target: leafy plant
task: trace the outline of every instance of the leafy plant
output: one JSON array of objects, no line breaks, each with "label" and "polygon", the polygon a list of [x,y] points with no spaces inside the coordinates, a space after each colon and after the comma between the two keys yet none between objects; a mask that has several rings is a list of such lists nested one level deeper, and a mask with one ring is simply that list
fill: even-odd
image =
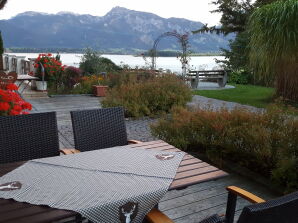
[{"label": "leafy plant", "polygon": [[285,115],[283,111],[278,106],[273,106],[263,113],[256,113],[241,109],[235,109],[231,111],[223,109],[219,111],[207,110],[201,110],[191,111],[181,108],[174,108],[171,114],[160,120],[151,127],[153,135],[154,135],[184,150],[189,150],[198,151],[205,154],[212,160],[220,165],[223,161],[227,160],[237,163],[250,169],[266,177],[270,177],[277,185],[283,186],[286,192],[292,191],[298,189],[297,175],[298,155],[298,121],[295,117]]},{"label": "leafy plant", "polygon": [[229,78],[228,82],[231,83],[239,84],[243,84],[245,85],[249,83],[250,78],[251,74],[250,75],[247,71],[243,70],[234,70],[236,71],[232,71],[229,75]]}]

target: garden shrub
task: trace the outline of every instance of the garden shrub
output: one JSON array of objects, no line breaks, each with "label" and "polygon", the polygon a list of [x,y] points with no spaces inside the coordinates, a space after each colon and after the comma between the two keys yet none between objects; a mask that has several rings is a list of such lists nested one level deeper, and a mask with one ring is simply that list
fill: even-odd
[{"label": "garden shrub", "polygon": [[113,87],[123,85],[121,84],[134,83],[142,82],[146,81],[151,80],[156,77],[156,73],[150,70],[137,70],[130,69],[126,70],[123,70],[119,72],[115,72],[109,73],[107,78],[109,87]]},{"label": "garden shrub", "polygon": [[231,111],[223,109],[221,111],[205,110],[190,111],[182,108],[174,108],[170,116],[165,117],[151,127],[153,135],[158,137],[184,150],[194,150],[205,154],[213,161],[219,164],[225,160],[229,160],[252,170],[266,177],[270,177],[277,185],[284,187],[286,192],[292,191],[298,189],[298,121],[296,117],[284,115],[285,113],[276,107],[272,107],[262,113],[256,113],[241,109],[235,109]]},{"label": "garden shrub", "polygon": [[[161,77],[152,77],[143,81],[135,79],[135,81],[123,81],[122,84],[117,85],[109,91],[107,97],[102,101],[103,107],[109,107],[122,106],[125,108],[125,112],[126,116],[134,117],[149,116],[153,116],[164,112],[168,112],[173,106],[185,106],[188,101],[191,100],[191,92],[189,88],[185,84],[185,83],[173,75],[166,75]],[[135,75],[134,78],[138,78]]]},{"label": "garden shrub", "polygon": [[228,83],[229,81],[229,83],[240,84],[248,84],[252,82],[251,79],[252,73],[251,75],[248,71],[242,70],[236,70],[232,71],[229,75]]},{"label": "garden shrub", "polygon": [[99,74],[102,72],[108,72],[121,70],[122,69],[109,59],[107,58],[101,57],[99,53],[88,48],[85,52],[81,59],[79,67],[83,72],[84,75],[90,75]]}]

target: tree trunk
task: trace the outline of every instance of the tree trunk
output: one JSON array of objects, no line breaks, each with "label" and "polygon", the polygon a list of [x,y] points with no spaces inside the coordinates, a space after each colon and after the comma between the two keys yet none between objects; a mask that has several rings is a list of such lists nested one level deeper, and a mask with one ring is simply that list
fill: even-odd
[{"label": "tree trunk", "polygon": [[0,71],[3,71],[3,56],[4,55],[0,54]]}]

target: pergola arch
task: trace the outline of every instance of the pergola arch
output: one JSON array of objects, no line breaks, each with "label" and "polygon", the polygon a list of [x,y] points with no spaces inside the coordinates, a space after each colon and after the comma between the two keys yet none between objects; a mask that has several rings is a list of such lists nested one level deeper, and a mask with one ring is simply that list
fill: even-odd
[{"label": "pergola arch", "polygon": [[182,74],[184,75],[186,72],[186,66],[188,62],[187,57],[188,39],[188,34],[180,34],[175,31],[171,32],[166,32],[160,35],[154,42],[153,47],[151,50],[152,64],[151,67],[154,70],[156,70],[156,65],[157,49],[158,43],[165,37],[169,37],[167,36],[174,37],[177,39],[181,46],[182,52],[181,58],[180,60],[182,64]]}]

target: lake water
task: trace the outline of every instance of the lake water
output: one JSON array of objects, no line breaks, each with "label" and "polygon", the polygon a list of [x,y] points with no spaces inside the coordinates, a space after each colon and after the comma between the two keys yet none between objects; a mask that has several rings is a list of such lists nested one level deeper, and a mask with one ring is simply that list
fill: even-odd
[{"label": "lake water", "polygon": [[[146,66],[145,60],[141,57],[136,57],[132,55],[105,55],[105,54],[101,56],[111,59],[115,64],[120,65],[128,65],[133,68],[137,67],[140,68]],[[191,58],[189,62],[191,69],[200,69],[204,68],[207,69],[211,69],[214,67],[218,66],[214,59],[225,59],[221,56],[196,56]],[[181,64],[178,58],[174,57],[158,57],[156,60],[157,69],[161,68],[164,69],[169,69],[173,72],[181,73]],[[61,58],[63,64],[69,66],[79,66],[79,64],[82,54],[64,54],[60,54]],[[26,56],[26,58],[34,58],[38,57],[38,53],[10,53],[8,54],[19,56]],[[148,62],[151,60],[148,58]]]}]

